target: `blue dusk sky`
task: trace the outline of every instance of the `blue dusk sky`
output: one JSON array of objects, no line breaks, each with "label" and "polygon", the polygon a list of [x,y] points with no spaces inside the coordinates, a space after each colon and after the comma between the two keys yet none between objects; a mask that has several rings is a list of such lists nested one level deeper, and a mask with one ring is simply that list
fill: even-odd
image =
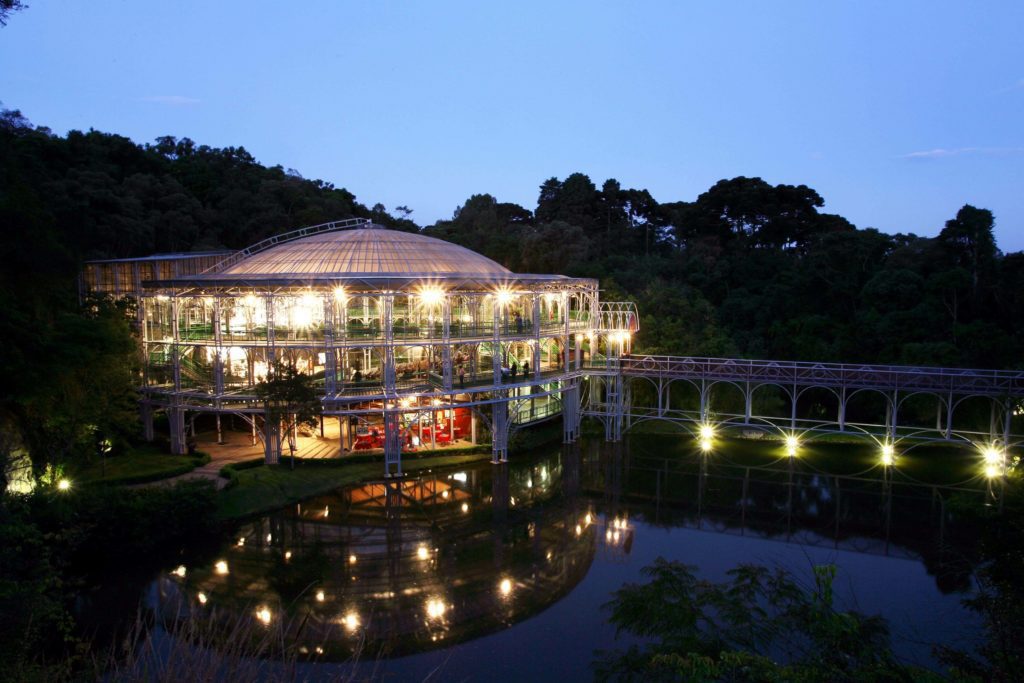
[{"label": "blue dusk sky", "polygon": [[628,187],[647,188],[658,201],[691,201],[719,179],[743,175],[815,188],[826,200],[825,210],[843,215],[859,226],[934,236],[965,202],[994,211],[998,243],[1004,251],[1024,250],[1024,2],[710,2],[297,2],[63,2],[28,0],[29,8],[14,14],[0,33],[0,102],[58,133],[93,128],[146,142],[167,134],[214,146],[244,146],[263,164],[284,166],[348,189],[364,204],[407,205],[420,225],[446,218],[472,194],[486,192],[533,210],[541,181],[581,171],[598,185],[612,176]]}]

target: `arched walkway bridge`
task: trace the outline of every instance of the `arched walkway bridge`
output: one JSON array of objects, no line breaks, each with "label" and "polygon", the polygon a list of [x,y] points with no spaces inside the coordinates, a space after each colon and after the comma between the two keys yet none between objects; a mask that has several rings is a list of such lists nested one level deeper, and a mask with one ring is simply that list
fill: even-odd
[{"label": "arched walkway bridge", "polygon": [[1024,372],[953,368],[751,360],[672,356],[625,355],[591,371],[593,379],[583,413],[603,420],[609,440],[619,440],[623,430],[647,420],[702,423],[711,422],[774,429],[833,431],[860,430],[894,439],[898,436],[932,439],[962,438],[1010,444],[1013,434],[1013,418],[1024,398]]}]

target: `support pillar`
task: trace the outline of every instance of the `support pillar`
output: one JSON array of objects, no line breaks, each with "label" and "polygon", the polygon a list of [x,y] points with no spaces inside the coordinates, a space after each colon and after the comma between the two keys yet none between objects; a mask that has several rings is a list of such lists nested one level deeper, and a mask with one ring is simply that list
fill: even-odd
[{"label": "support pillar", "polygon": [[990,399],[990,414],[989,437],[990,442],[994,441],[996,437],[997,407],[997,403],[995,399]]},{"label": "support pillar", "polygon": [[952,392],[950,393],[947,399],[946,408],[947,406],[947,414],[945,426],[944,437],[946,440],[950,440],[952,435],[952,428],[954,404]]},{"label": "support pillar", "polygon": [[790,430],[796,430],[797,424],[797,408],[799,393],[798,388],[794,385],[791,391],[791,411]]},{"label": "support pillar", "polygon": [[[281,440],[280,427],[279,420],[271,419],[265,411],[264,416],[264,440],[265,464],[274,465],[279,463],[279,459]],[[253,417],[255,427],[255,414]]]},{"label": "support pillar", "polygon": [[171,453],[181,455],[186,453],[187,447],[185,429],[185,413],[184,409],[176,405],[167,407],[168,422],[169,424],[170,446]]},{"label": "support pillar", "polygon": [[1003,434],[1002,449],[1005,451],[1008,447],[1010,442],[1011,426],[1011,422],[1013,415],[1013,402],[1009,400],[1005,400],[1003,406]]}]

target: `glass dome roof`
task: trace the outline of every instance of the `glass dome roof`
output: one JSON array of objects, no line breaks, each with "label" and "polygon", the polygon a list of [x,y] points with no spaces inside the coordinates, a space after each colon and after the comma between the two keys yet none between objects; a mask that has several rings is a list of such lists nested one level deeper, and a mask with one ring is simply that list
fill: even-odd
[{"label": "glass dome roof", "polygon": [[220,279],[226,277],[250,279],[292,277],[305,279],[358,277],[409,277],[440,278],[453,276],[504,279],[512,276],[511,271],[492,260],[463,247],[425,235],[373,227],[326,232],[285,242],[251,255],[224,268],[210,272],[210,276]]}]

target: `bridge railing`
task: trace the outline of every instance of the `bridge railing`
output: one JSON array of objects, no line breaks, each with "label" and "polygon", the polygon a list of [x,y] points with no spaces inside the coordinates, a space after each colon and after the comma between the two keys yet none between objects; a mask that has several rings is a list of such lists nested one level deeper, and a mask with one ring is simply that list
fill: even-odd
[{"label": "bridge railing", "polygon": [[873,388],[888,390],[947,392],[1024,397],[1024,372],[980,369],[859,364],[818,363],[795,361],[776,361],[649,355],[632,355],[621,358],[621,368],[625,375],[691,378],[836,387]]}]

